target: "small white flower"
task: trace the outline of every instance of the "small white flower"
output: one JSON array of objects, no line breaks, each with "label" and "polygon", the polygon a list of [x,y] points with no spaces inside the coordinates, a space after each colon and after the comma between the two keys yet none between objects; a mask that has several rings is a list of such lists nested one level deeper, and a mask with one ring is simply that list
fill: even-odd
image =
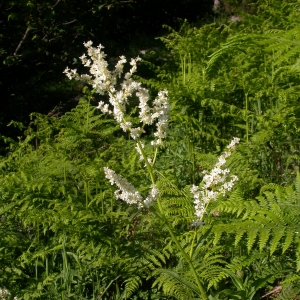
[{"label": "small white flower", "polygon": [[191,193],[194,194],[198,192],[199,188],[199,187],[195,185],[194,184],[190,190]]},{"label": "small white flower", "polygon": [[236,137],[234,137],[230,144],[227,146],[228,149],[233,150],[235,149],[237,143],[238,144],[240,140],[240,139]]},{"label": "small white flower", "polygon": [[231,15],[230,21],[234,23],[237,23],[241,21],[241,18],[238,16],[233,15],[232,17]]},{"label": "small white flower", "polygon": [[120,126],[123,130],[125,132],[126,132],[131,129],[132,123],[130,122],[122,122],[121,121]]},{"label": "small white flower", "polygon": [[135,149],[136,147],[136,149],[140,156],[140,160],[143,160],[144,159],[142,154],[141,147],[143,150],[144,146],[144,145],[141,141],[139,145],[137,142]]},{"label": "small white flower", "polygon": [[105,177],[110,180],[111,185],[112,185],[116,184],[119,189],[115,191],[115,197],[122,200],[131,205],[132,204],[137,204],[139,208],[144,207],[142,206],[150,207],[157,198],[159,193],[159,191],[156,185],[151,185],[151,189],[149,194],[147,198],[144,200],[137,190],[123,177],[122,176],[117,174],[112,170],[106,167],[104,167],[104,169]]},{"label": "small white flower", "polygon": [[148,196],[144,201],[145,206],[148,207],[152,206],[153,204],[157,199],[159,192],[159,191],[156,185],[151,185],[151,190]]},{"label": "small white flower", "polygon": [[214,8],[214,10],[218,10],[218,9],[220,6],[220,0],[214,0],[213,10]]},{"label": "small white flower", "polygon": [[86,59],[86,55],[84,54],[80,57],[79,58],[83,61],[87,60]]},{"label": "small white flower", "polygon": [[206,222],[204,222],[200,220],[193,220],[191,226],[192,227],[201,227],[206,224],[204,223]]},{"label": "small white flower", "polygon": [[[11,294],[8,290],[4,288],[5,289],[0,288],[0,300],[7,300],[11,299]],[[17,297],[12,298],[15,300],[18,300]]]},{"label": "small white flower", "polygon": [[92,47],[90,46],[94,43],[91,41],[87,41],[89,42],[85,42],[83,43],[86,48]]},{"label": "small white flower", "polygon": [[140,137],[141,134],[145,132],[142,128],[138,127],[136,128],[132,128],[131,131],[130,136],[131,134],[131,136],[134,140]]},{"label": "small white flower", "polygon": [[154,141],[151,141],[151,145],[157,147],[161,146],[162,144],[163,146],[163,141],[160,139],[158,139]]},{"label": "small white flower", "polygon": [[111,185],[116,184],[119,189],[119,190],[115,191],[115,195],[117,199],[121,199],[129,204],[137,204],[141,202],[142,198],[140,194],[135,189],[125,178],[120,175],[117,174],[112,170],[104,166],[104,170],[106,178],[110,180]]}]

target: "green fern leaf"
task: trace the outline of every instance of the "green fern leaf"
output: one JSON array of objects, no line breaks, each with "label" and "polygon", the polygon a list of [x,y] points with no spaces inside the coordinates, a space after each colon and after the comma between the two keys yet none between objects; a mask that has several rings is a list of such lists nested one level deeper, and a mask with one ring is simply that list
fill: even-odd
[{"label": "green fern leaf", "polygon": [[142,281],[140,277],[138,276],[134,276],[129,278],[124,281],[125,285],[126,297],[128,297],[130,298],[133,293],[137,291],[142,284]]},{"label": "green fern leaf", "polygon": [[180,283],[194,292],[200,295],[200,292],[197,286],[193,284],[193,283],[186,280],[182,277],[176,273],[170,270],[166,269],[158,269],[157,271],[161,273],[163,273],[175,279]]},{"label": "green fern leaf", "polygon": [[270,237],[270,230],[271,232],[270,228],[263,228],[260,230],[259,237],[259,247],[260,251],[262,251],[268,241]]},{"label": "green fern leaf", "polygon": [[214,235],[214,239],[213,241],[214,245],[217,245],[223,233],[223,229],[221,226],[217,228],[219,229],[217,230],[215,230],[213,231]]},{"label": "green fern leaf", "polygon": [[248,233],[247,246],[248,253],[250,253],[254,243],[255,243],[255,241],[258,235],[258,228],[254,228],[256,227],[252,228]]},{"label": "green fern leaf", "polygon": [[282,237],[284,236],[285,232],[285,228],[274,228],[273,231],[273,238],[270,243],[270,254],[272,255],[276,249],[279,245],[279,243]]},{"label": "green fern leaf", "polygon": [[282,253],[283,253],[290,247],[292,243],[294,238],[294,234],[296,234],[291,230],[287,230],[286,237],[285,235],[285,240],[282,247]]},{"label": "green fern leaf", "polygon": [[237,230],[239,231],[236,231],[235,237],[234,246],[237,247],[240,241],[246,232],[242,230]]}]

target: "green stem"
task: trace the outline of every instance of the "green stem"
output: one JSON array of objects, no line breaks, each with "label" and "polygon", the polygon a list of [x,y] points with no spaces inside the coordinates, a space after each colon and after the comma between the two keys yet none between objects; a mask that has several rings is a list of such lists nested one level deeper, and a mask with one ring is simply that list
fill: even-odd
[{"label": "green stem", "polygon": [[188,136],[188,141],[189,155],[189,159],[192,165],[192,172],[191,170],[192,176],[192,183],[195,184],[195,165],[194,148],[194,141],[195,139],[194,134],[194,130],[192,129],[191,133],[191,137],[189,133]]},{"label": "green stem", "polygon": [[152,185],[153,184],[155,184],[155,180],[152,167],[148,161],[145,153],[141,144],[140,140],[138,138],[137,143],[137,144],[143,157],[143,161],[144,160],[148,171],[151,178]]},{"label": "green stem", "polygon": [[187,84],[186,83],[186,55],[184,55],[183,60],[183,85]]},{"label": "green stem", "polygon": [[190,251],[190,255],[189,256],[191,260],[193,255],[193,251],[195,240],[197,235],[197,231],[195,229],[194,236],[192,242],[191,248]]},{"label": "green stem", "polygon": [[64,171],[63,169],[64,173],[64,184],[66,184],[66,161],[64,164]]},{"label": "green stem", "polygon": [[192,73],[191,75],[192,71],[192,64],[191,59],[191,55],[189,52],[188,59],[188,81],[190,80]]},{"label": "green stem", "polygon": [[205,82],[206,78],[206,69],[204,68],[202,68],[202,78],[203,84]]},{"label": "green stem", "polygon": [[[158,214],[154,212],[156,216],[158,216],[165,224],[170,234],[172,239],[181,253],[183,257],[189,265],[191,269],[195,279],[201,296],[203,300],[208,300],[208,297],[204,288],[199,278],[191,260],[191,259],[181,246],[174,233],[171,226],[168,221],[163,211],[160,200],[159,199],[157,200],[160,213]],[[137,139],[137,145],[142,155],[143,159],[144,160],[151,179],[152,184],[155,184],[155,179],[154,177],[152,165],[148,162],[147,157],[143,149],[140,139]],[[185,56],[183,60],[184,68],[184,84],[185,82]],[[157,154],[157,149],[156,147],[153,163],[155,162]],[[111,205],[112,207],[112,202]]]},{"label": "green stem", "polygon": [[90,99],[92,97],[88,97],[88,108],[86,116],[86,125],[84,129],[85,134],[87,131],[88,133],[89,121],[89,113]]},{"label": "green stem", "polygon": [[248,113],[248,93],[245,93],[246,109],[246,141],[248,145],[249,139],[249,128]]},{"label": "green stem", "polygon": [[199,278],[191,260],[191,259],[181,246],[174,233],[165,215],[164,214],[160,199],[157,200],[157,201],[160,213],[161,214],[155,214],[159,217],[159,219],[160,217],[167,227],[172,239],[179,250],[191,269],[195,279],[201,296],[203,300],[208,300],[208,297],[204,288]]},{"label": "green stem", "polygon": [[102,214],[103,216],[104,214],[104,193],[106,192],[101,191],[101,196],[102,194],[101,200]]},{"label": "green stem", "polygon": [[[111,214],[113,211],[113,197],[111,197]],[[113,224],[113,215],[111,218],[111,224]]]},{"label": "green stem", "polygon": [[158,151],[158,147],[156,147],[154,156],[152,164],[152,166],[154,166],[156,159]]},{"label": "green stem", "polygon": [[85,196],[86,200],[86,209],[88,209],[88,182],[86,181],[84,181]]},{"label": "green stem", "polygon": [[[200,292],[201,297],[205,300],[208,300],[208,297],[204,288],[199,278],[191,260],[191,259],[181,246],[175,235],[172,230],[172,228],[167,219],[164,213],[161,203],[160,199],[157,200],[160,214],[156,214],[156,216],[160,218],[165,224],[170,234],[172,239],[181,253],[184,258],[189,265],[191,269],[195,279]],[[150,165],[144,152],[141,143],[139,139],[138,138],[137,143],[137,144],[142,154],[143,158],[144,159],[151,178],[152,184],[155,184],[155,180],[154,178],[152,166]]]}]

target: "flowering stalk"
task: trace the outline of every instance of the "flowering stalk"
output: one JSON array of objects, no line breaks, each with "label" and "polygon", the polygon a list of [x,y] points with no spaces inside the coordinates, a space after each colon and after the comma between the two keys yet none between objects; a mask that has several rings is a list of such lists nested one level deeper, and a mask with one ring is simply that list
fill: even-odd
[{"label": "flowering stalk", "polygon": [[[141,83],[135,81],[131,78],[137,69],[137,62],[142,59],[138,57],[130,60],[131,69],[125,74],[122,82],[120,83],[121,89],[117,90],[116,87],[121,76],[127,59],[121,55],[113,71],[108,71],[108,64],[105,59],[106,55],[102,50],[104,48],[101,44],[96,48],[92,48],[92,41],[83,44],[87,48],[89,59],[84,53],[80,58],[84,65],[90,68],[90,75],[84,74],[79,76],[76,69],[71,70],[67,67],[64,72],[69,79],[81,80],[91,85],[98,94],[103,95],[106,93],[109,95],[109,104],[100,101],[97,108],[101,110],[103,114],[111,114],[120,125],[124,132],[129,131],[131,137],[135,140],[139,138],[144,131],[145,125],[151,125],[156,122],[156,126],[157,130],[154,134],[155,139],[151,141],[151,145],[156,148],[162,145],[165,138],[168,126],[168,116],[170,108],[168,101],[168,92],[165,90],[159,92],[157,98],[153,101],[153,105],[151,108],[148,103],[150,98],[149,91],[141,86]],[[126,106],[130,100],[127,100],[135,94],[139,99],[139,117],[142,127],[133,127],[133,124],[125,118],[126,114]]]},{"label": "flowering stalk", "polygon": [[[90,67],[90,74],[79,75],[76,70],[71,70],[68,68],[63,72],[71,79],[82,80],[91,85],[97,93],[101,95],[108,94],[109,98],[109,103],[100,100],[97,108],[101,110],[103,114],[107,114],[112,115],[119,124],[121,129],[125,132],[129,132],[132,139],[136,141],[136,150],[140,156],[140,160],[145,162],[145,166],[149,173],[151,180],[150,192],[145,199],[126,179],[105,166],[104,170],[105,175],[112,185],[116,185],[118,188],[115,193],[115,197],[122,200],[131,205],[136,205],[140,208],[144,207],[149,208],[156,200],[158,209],[152,209],[153,213],[164,222],[176,246],[191,269],[198,287],[198,291],[202,299],[209,300],[206,292],[195,269],[190,256],[185,252],[173,231],[172,227],[165,214],[159,195],[159,191],[155,183],[153,171],[159,147],[163,144],[163,140],[167,137],[168,121],[170,106],[168,102],[168,94],[167,90],[160,91],[150,106],[149,103],[150,97],[149,91],[141,86],[141,83],[134,81],[132,77],[137,68],[137,62],[141,60],[139,57],[130,61],[131,68],[129,72],[125,73],[123,81],[119,82],[123,72],[124,65],[127,61],[125,57],[121,56],[113,71],[108,71],[108,64],[105,60],[106,55],[102,50],[104,46],[100,45],[96,48],[92,48],[92,42],[83,43],[87,49],[88,57],[84,54],[80,58],[85,67]],[[193,185],[190,192],[194,195],[195,213],[197,217],[197,222],[201,222],[206,211],[208,205],[211,200],[215,200],[220,193],[224,194],[231,189],[238,178],[235,175],[231,176],[231,180],[226,180],[230,171],[222,168],[231,154],[239,140],[235,137],[227,147],[228,150],[220,156],[217,163],[209,174],[205,174],[201,187]],[[141,137],[145,130],[146,125],[152,125],[155,124],[156,128],[151,145],[154,150],[154,155],[153,159],[147,157],[145,150],[145,146],[141,140]],[[139,120],[140,126],[134,125],[130,120],[127,110],[127,106],[130,98],[135,95],[139,100]]]},{"label": "flowering stalk", "polygon": [[208,205],[211,200],[216,200],[219,194],[225,195],[227,191],[231,190],[234,184],[238,179],[237,175],[232,175],[230,181],[226,181],[227,178],[230,171],[229,169],[222,169],[222,166],[226,163],[226,159],[231,156],[231,152],[236,148],[236,144],[239,143],[240,139],[235,137],[227,147],[228,150],[223,153],[218,159],[218,161],[213,168],[209,174],[207,174],[207,171],[204,171],[205,175],[203,179],[203,184],[201,188],[198,186],[193,185],[190,191],[194,196],[195,212],[197,219],[193,224],[201,224]]},{"label": "flowering stalk", "polygon": [[[108,64],[105,59],[106,55],[102,50],[104,48],[101,44],[96,48],[92,47],[92,41],[83,44],[87,49],[88,57],[84,54],[80,58],[85,67],[90,67],[90,75],[85,74],[79,75],[76,69],[71,70],[67,67],[64,72],[69,79],[81,80],[91,85],[98,94],[103,95],[106,93],[109,95],[109,103],[105,103],[100,101],[97,108],[101,110],[103,114],[108,114],[113,115],[114,119],[120,124],[120,128],[125,132],[129,132],[132,139],[137,140],[136,149],[140,156],[140,160],[144,160],[152,182],[150,193],[146,199],[142,201],[142,197],[126,179],[115,173],[107,168],[103,168],[106,176],[111,182],[116,184],[120,189],[116,192],[116,197],[125,201],[130,204],[136,204],[140,207],[144,205],[148,206],[156,199],[159,192],[156,186],[153,171],[153,166],[155,162],[158,149],[162,144],[167,135],[168,121],[170,106],[168,102],[168,92],[165,90],[159,92],[151,108],[148,103],[150,98],[148,90],[142,87],[140,83],[133,80],[132,75],[137,71],[137,62],[141,60],[139,57],[130,61],[131,68],[124,76],[123,80],[120,84],[121,88],[116,89],[117,84],[123,73],[124,65],[127,61],[125,57],[121,56],[113,71],[108,71]],[[156,121],[156,131],[154,134],[155,139],[151,143],[155,150],[153,159],[147,157],[144,150],[144,144],[140,141],[140,137],[145,131],[144,129],[145,125],[153,125]],[[132,123],[126,119],[126,106],[134,93],[139,99],[139,119],[143,126],[134,127]]]}]

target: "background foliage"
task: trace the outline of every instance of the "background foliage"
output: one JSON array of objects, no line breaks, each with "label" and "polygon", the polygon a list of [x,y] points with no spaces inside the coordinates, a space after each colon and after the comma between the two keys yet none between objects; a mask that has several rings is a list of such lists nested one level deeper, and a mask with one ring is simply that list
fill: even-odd
[{"label": "background foliage", "polygon": [[[194,1],[182,1],[178,7],[167,1],[162,2],[156,23],[150,13],[150,2],[98,2],[90,0],[79,6],[77,1],[38,2],[18,1],[2,2],[0,56],[4,63],[1,68],[1,93],[4,105],[0,117],[2,129],[13,118],[12,126],[22,132],[17,140],[14,132],[1,131],[7,148],[0,160],[0,269],[0,288],[6,288],[20,299],[188,299],[199,299],[190,264],[195,267],[210,299],[260,299],[263,295],[279,299],[297,299],[299,288],[300,249],[299,244],[299,86],[299,3],[295,1],[217,1],[204,3],[203,13],[213,9],[214,16],[196,25],[182,20],[180,28],[174,26],[175,18],[189,16],[191,21],[202,15],[192,10]],[[182,248],[191,258],[188,263],[169,236],[167,228],[149,210],[139,210],[114,199],[114,189],[104,177],[102,169],[106,166],[123,175],[144,193],[149,183],[131,139],[124,135],[112,120],[103,116],[94,108],[100,98],[86,88],[81,92],[82,86],[70,83],[58,75],[74,59],[83,53],[82,42],[90,39],[107,45],[113,59],[125,49],[122,39],[138,41],[129,52],[141,55],[143,59],[138,79],[149,87],[151,94],[162,88],[168,88],[172,109],[168,139],[157,160],[157,175],[165,215]],[[239,146],[226,165],[240,179],[229,196],[220,196],[217,201],[210,204],[202,226],[193,228],[193,199],[189,192],[191,184],[200,184],[204,170],[210,170],[227,143],[234,135],[242,138]],[[80,95],[81,101],[64,115],[56,110],[49,114],[32,113],[30,122],[26,123],[26,114],[34,111],[47,112],[57,103]],[[155,47],[145,38],[156,32],[162,19],[168,25],[159,41],[166,46]],[[152,45],[140,54],[141,46]],[[142,36],[142,25],[149,28]],[[140,32],[133,34],[133,28],[141,28]]]}]

